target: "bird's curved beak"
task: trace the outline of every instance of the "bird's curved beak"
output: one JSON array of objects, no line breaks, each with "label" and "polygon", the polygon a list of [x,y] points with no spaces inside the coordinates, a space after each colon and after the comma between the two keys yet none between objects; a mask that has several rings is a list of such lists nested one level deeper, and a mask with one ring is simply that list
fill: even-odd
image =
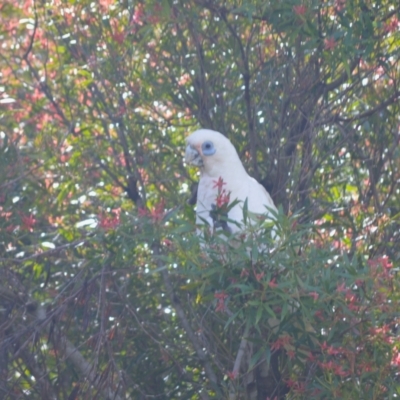
[{"label": "bird's curved beak", "polygon": [[197,149],[190,145],[189,144],[186,148],[185,155],[185,163],[193,165],[198,167],[202,167],[204,166],[203,161],[199,152]]}]

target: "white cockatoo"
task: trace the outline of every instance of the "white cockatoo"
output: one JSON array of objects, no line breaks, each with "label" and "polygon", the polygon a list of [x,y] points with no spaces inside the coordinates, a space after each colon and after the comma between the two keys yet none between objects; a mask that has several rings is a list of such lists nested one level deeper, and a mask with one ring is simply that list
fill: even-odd
[{"label": "white cockatoo", "polygon": [[[234,234],[246,231],[243,209],[247,199],[247,212],[249,216],[248,220],[252,225],[257,223],[258,215],[264,215],[260,220],[274,220],[278,212],[270,195],[265,188],[247,173],[235,149],[230,140],[220,133],[209,129],[200,129],[188,136],[185,157],[186,163],[200,168],[200,179],[197,192],[196,219],[197,224],[207,224],[215,230],[220,229]],[[244,363],[243,372],[246,377],[244,382],[250,394],[249,398],[256,398],[253,394],[257,394],[256,375],[253,370],[249,371],[250,360],[253,353],[253,344],[248,341],[249,332],[242,339],[238,353],[234,364],[233,373],[238,373]],[[269,373],[268,363],[260,359],[258,363],[258,376],[263,380]],[[227,213],[224,220],[216,218],[218,210],[228,203],[234,206],[226,207]],[[273,330],[280,322],[270,317],[269,324]],[[273,228],[271,237],[277,240],[277,234]],[[230,398],[236,398],[233,394]]]},{"label": "white cockatoo", "polygon": [[[232,233],[243,231],[243,207],[247,198],[248,212],[252,214],[262,214],[273,221],[274,217],[273,212],[278,212],[271,197],[264,187],[253,178],[248,175],[235,149],[230,140],[220,133],[209,129],[200,129],[188,136],[185,157],[185,163],[200,167],[200,178],[197,195],[196,214],[196,224],[208,223],[212,228],[222,228]],[[227,222],[223,223],[215,220],[215,210],[220,204],[228,201],[235,204],[226,215]],[[232,220],[236,223],[228,223]]]}]

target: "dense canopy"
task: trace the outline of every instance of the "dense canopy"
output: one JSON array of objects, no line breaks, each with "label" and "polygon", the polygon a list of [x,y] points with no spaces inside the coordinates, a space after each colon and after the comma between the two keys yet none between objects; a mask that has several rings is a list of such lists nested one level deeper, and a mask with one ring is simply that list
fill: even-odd
[{"label": "dense canopy", "polygon": [[[279,1],[155,0],[140,1],[122,0],[2,0],[0,8],[0,395],[3,399],[334,399],[392,399],[400,396],[399,282],[400,252],[400,8],[398,0],[283,0]],[[280,240],[272,242],[268,223],[253,228],[235,246],[219,235],[196,235],[194,206],[199,171],[184,164],[185,136],[201,127],[220,131],[233,142],[247,171],[269,191],[279,209],[277,226]],[[251,348],[250,359],[241,361],[243,337]]]}]

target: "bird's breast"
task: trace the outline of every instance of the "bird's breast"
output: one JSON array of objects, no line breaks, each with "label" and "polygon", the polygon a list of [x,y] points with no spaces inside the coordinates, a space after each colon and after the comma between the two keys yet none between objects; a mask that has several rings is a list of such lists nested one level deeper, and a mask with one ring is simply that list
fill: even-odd
[{"label": "bird's breast", "polygon": [[197,196],[197,213],[201,212],[210,211],[212,207],[212,204],[215,204],[218,195],[218,191],[213,180],[209,178],[202,178],[199,183],[198,191]]},{"label": "bird's breast", "polygon": [[229,230],[233,232],[239,229],[237,225],[226,223],[222,221],[215,221],[218,217],[217,206],[217,200],[218,196],[222,196],[230,194],[229,199],[230,202],[237,200],[241,202],[230,209],[228,214],[222,217],[223,218],[239,222],[243,219],[243,213],[241,204],[243,204],[244,199],[237,190],[231,190],[233,186],[226,182],[218,188],[218,180],[205,176],[200,179],[197,198],[196,213],[197,217],[196,222],[199,224],[203,224],[205,220],[210,226],[217,228],[225,224],[229,225]]}]

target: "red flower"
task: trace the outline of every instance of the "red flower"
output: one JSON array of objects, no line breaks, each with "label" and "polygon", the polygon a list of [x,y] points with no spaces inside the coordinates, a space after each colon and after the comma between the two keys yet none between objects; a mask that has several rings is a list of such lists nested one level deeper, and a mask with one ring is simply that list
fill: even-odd
[{"label": "red flower", "polygon": [[162,200],[160,202],[156,204],[154,208],[150,211],[150,216],[153,220],[153,222],[159,222],[163,219],[165,212],[164,213],[165,206],[165,202],[166,201]]},{"label": "red flower", "polygon": [[218,301],[217,300],[217,305],[215,311],[218,312],[223,312],[226,310],[225,299],[229,296],[223,291],[220,292],[216,293],[215,292],[214,296]]},{"label": "red flower", "polygon": [[341,11],[345,8],[345,6],[346,0],[335,0],[335,5],[336,11],[340,12]]},{"label": "red flower", "polygon": [[317,292],[310,292],[309,294],[312,298],[313,296],[314,301],[316,301],[318,299],[319,295]]},{"label": "red flower", "polygon": [[126,107],[122,105],[121,105],[118,110],[116,114],[115,113],[115,117],[119,117],[124,115],[126,112]]},{"label": "red flower", "polygon": [[321,310],[317,310],[314,314],[316,317],[322,321],[325,319],[323,315],[323,311]]},{"label": "red flower", "polygon": [[271,346],[271,350],[278,350],[286,346],[290,343],[292,339],[291,337],[287,335],[282,335],[284,336],[280,336]]},{"label": "red flower", "polygon": [[336,291],[339,292],[347,292],[346,286],[344,282],[342,284],[338,285],[337,284],[337,288]]},{"label": "red flower", "polygon": [[295,351],[291,350],[290,350],[286,352],[289,358],[292,359],[295,357]]},{"label": "red flower", "polygon": [[288,379],[286,382],[288,386],[296,392],[299,393],[303,393],[305,390],[305,383],[303,382],[295,381],[291,379]]},{"label": "red flower", "polygon": [[105,216],[103,215],[99,216],[99,225],[102,229],[106,230],[115,229],[120,223],[120,209],[111,210],[113,211],[114,216]]},{"label": "red flower", "polygon": [[119,218],[117,217],[107,217],[101,216],[100,218],[99,225],[101,228],[106,230],[113,229],[117,226],[119,225]]},{"label": "red flower", "polygon": [[295,386],[296,384],[296,382],[289,378],[286,382],[287,385],[291,388]]},{"label": "red flower", "polygon": [[400,353],[395,353],[392,358],[391,365],[400,368]]},{"label": "red flower", "polygon": [[6,227],[5,231],[9,233],[12,232],[13,232],[13,230],[17,227],[13,225],[8,225],[10,226]]},{"label": "red flower", "polygon": [[142,207],[138,209],[138,213],[140,217],[150,217],[153,221],[154,223],[161,222],[165,214],[165,202],[166,201],[162,200],[154,206],[151,210],[145,209],[147,208]]},{"label": "red flower", "polygon": [[249,271],[243,268],[241,272],[240,277],[243,278],[249,276]]},{"label": "red flower", "polygon": [[321,345],[320,343],[320,345],[323,351],[324,350],[325,350],[329,348],[329,346],[325,340]]},{"label": "red flower", "polygon": [[217,195],[216,199],[217,207],[221,208],[222,207],[225,205],[229,204],[230,200],[230,193],[228,193],[224,190],[223,190]]},{"label": "red flower", "polygon": [[384,335],[388,333],[390,329],[388,325],[383,325],[383,326],[379,328],[371,327],[369,330],[372,335]]},{"label": "red flower", "polygon": [[311,362],[315,362],[316,358],[314,354],[310,352],[309,353],[307,357],[307,360]]},{"label": "red flower", "polygon": [[325,341],[321,346],[323,350],[326,350],[327,354],[330,355],[337,355],[344,354],[345,352],[345,350],[343,348],[339,347],[335,348],[335,347],[327,345]]},{"label": "red flower", "polygon": [[228,373],[227,371],[227,375],[231,380],[235,380],[236,379],[238,375],[238,371],[229,371]]},{"label": "red flower", "polygon": [[229,204],[230,200],[230,192],[228,192],[222,187],[227,184],[223,181],[222,177],[219,177],[218,180],[213,180],[214,186],[213,184],[213,189],[217,188],[216,204],[218,209],[219,208],[223,207],[228,204]]},{"label": "red flower", "polygon": [[163,245],[167,247],[172,247],[173,243],[171,240],[167,239],[163,239],[162,242]]},{"label": "red flower", "polygon": [[360,306],[353,304],[349,304],[348,306],[349,310],[356,312],[358,312],[360,310]]},{"label": "red flower", "polygon": [[140,217],[144,217],[148,216],[148,211],[147,209],[143,207],[139,207],[138,212],[138,213]]},{"label": "red flower", "polygon": [[214,184],[213,189],[216,188],[218,188],[218,191],[222,191],[223,187],[223,185],[227,185],[226,184],[223,180],[222,177],[219,177],[218,180],[214,180],[213,182]]},{"label": "red flower", "polygon": [[335,374],[342,377],[345,377],[349,375],[349,372],[345,371],[344,371],[342,366],[338,364],[333,361],[328,361],[330,362],[320,363],[319,362],[320,367],[326,370],[330,370]]},{"label": "red flower", "polygon": [[29,216],[22,214],[21,215],[22,225],[22,229],[31,232],[33,232],[33,228],[35,225],[37,221],[33,216],[31,213]]},{"label": "red flower", "polygon": [[382,257],[381,257],[374,260],[368,260],[368,265],[371,267],[376,267],[380,265],[384,268],[387,269],[389,269],[393,267],[393,264],[389,262],[389,258],[386,256]]},{"label": "red flower", "polygon": [[278,284],[276,282],[276,278],[273,278],[268,284],[270,288],[274,288],[278,286]]},{"label": "red flower", "polygon": [[393,32],[394,32],[399,29],[400,25],[400,23],[397,17],[394,17],[384,24],[384,29],[386,33]]},{"label": "red flower", "polygon": [[126,36],[124,32],[120,32],[112,34],[112,39],[119,44],[122,44],[124,41]]},{"label": "red flower", "polygon": [[255,273],[255,278],[256,276],[257,281],[260,281],[263,277],[265,274],[266,273],[262,272],[260,273]]},{"label": "red flower", "polygon": [[307,10],[306,6],[302,4],[302,5],[293,6],[293,10],[296,15],[303,15],[305,14]]},{"label": "red flower", "polygon": [[142,24],[143,16],[144,18],[144,13],[143,6],[141,5],[139,5],[135,10],[133,17],[133,19],[132,19],[134,23],[139,24],[139,23]]},{"label": "red flower", "polygon": [[334,38],[327,38],[325,39],[324,40],[324,49],[329,51],[335,48],[337,44]]}]

